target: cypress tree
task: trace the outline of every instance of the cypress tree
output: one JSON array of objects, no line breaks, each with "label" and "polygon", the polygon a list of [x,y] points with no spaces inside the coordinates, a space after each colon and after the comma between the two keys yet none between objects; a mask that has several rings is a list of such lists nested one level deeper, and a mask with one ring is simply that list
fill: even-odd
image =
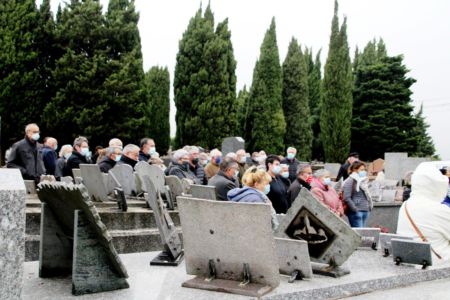
[{"label": "cypress tree", "polygon": [[428,124],[427,124],[423,115],[423,103],[419,110],[415,115],[416,124],[413,130],[413,134],[416,136],[417,144],[417,148],[412,155],[420,157],[424,157],[428,156],[429,157],[435,155],[435,148],[432,139],[427,132]]},{"label": "cypress tree", "polygon": [[292,38],[288,48],[287,54],[282,66],[282,78],[283,82],[282,89],[283,110],[286,123],[286,131],[284,139],[285,146],[294,146],[297,150],[297,158],[308,162],[311,158],[312,139],[313,139],[310,121],[310,115],[308,91],[308,74],[305,59],[296,39]]},{"label": "cypress tree", "polygon": [[351,135],[352,102],[352,90],[353,84],[352,67],[349,55],[346,30],[346,18],[339,30],[338,9],[338,4],[336,0],[332,25],[332,29],[328,55],[325,67],[322,89],[320,125],[321,135],[326,162],[335,162],[344,161],[348,154],[350,149]]},{"label": "cypress tree", "polygon": [[243,89],[239,91],[237,98],[237,126],[236,135],[240,136],[244,136],[245,126],[245,121],[246,113],[249,102],[249,93],[247,89],[246,85],[244,85]]},{"label": "cypress tree", "polygon": [[286,130],[286,124],[283,113],[282,106],[282,79],[276,35],[275,19],[273,18],[270,26],[266,33],[260,49],[260,55],[253,72],[253,80],[250,92],[249,103],[246,116],[245,133],[246,146],[249,151],[264,150],[268,153],[282,153],[284,150],[284,137]]},{"label": "cypress tree", "polygon": [[152,67],[145,75],[145,83],[146,123],[147,125],[145,135],[152,137],[154,139],[160,154],[166,154],[170,146],[170,125],[169,120],[170,104],[170,98],[169,94],[170,90],[170,76],[167,67],[163,68],[159,67]]}]

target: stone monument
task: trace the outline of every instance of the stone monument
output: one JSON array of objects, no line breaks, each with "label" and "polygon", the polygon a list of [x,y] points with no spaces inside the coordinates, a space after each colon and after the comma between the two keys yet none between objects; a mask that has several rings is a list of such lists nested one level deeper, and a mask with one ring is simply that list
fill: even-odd
[{"label": "stone monument", "polygon": [[393,258],[394,262],[398,265],[402,263],[422,265],[422,269],[426,269],[427,267],[432,265],[431,244],[428,242],[417,241],[392,238],[391,243]]},{"label": "stone monument", "polygon": [[286,275],[290,276],[289,283],[293,283],[296,279],[312,278],[312,270],[310,261],[309,256],[308,247],[308,243],[303,240],[298,240],[279,238],[275,238],[278,257],[280,270],[280,273]]},{"label": "stone monument", "polygon": [[41,218],[39,260],[39,276],[45,278],[72,274],[72,294],[77,295],[121,289],[130,287],[126,280],[128,276],[125,268],[113,245],[111,236],[102,222],[96,208],[93,204],[86,189],[83,185],[76,185],[57,182],[53,183],[44,182],[38,185],[38,196],[42,203]]},{"label": "stone monument", "polygon": [[26,188],[19,169],[0,169],[0,299],[21,299],[23,275],[23,267],[25,251],[25,206]]},{"label": "stone monument", "polygon": [[94,164],[80,164],[80,172],[83,179],[83,183],[86,187],[91,198],[95,201],[103,202],[108,201],[108,195],[103,176],[98,165]]},{"label": "stone monument", "polygon": [[222,143],[222,147],[221,151],[223,156],[231,152],[236,152],[236,151],[241,149],[245,149],[245,142],[243,138],[239,137],[228,137],[224,139]]},{"label": "stone monument", "polygon": [[192,197],[196,198],[212,200],[217,200],[217,197],[216,190],[215,186],[194,185],[191,185],[191,191]]}]

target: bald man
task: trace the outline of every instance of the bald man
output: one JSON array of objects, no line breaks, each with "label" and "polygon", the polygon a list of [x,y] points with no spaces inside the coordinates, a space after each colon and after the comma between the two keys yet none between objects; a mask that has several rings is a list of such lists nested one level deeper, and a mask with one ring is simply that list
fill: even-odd
[{"label": "bald man", "polygon": [[45,169],[40,145],[37,144],[40,137],[39,127],[34,123],[26,125],[25,130],[25,138],[15,143],[12,147],[11,152],[8,158],[7,165],[8,168],[19,168],[24,179],[33,180],[37,183],[40,181],[40,176],[45,174]]},{"label": "bald man", "polygon": [[55,138],[51,137],[46,137],[44,140],[44,145],[42,149],[43,159],[44,165],[46,170],[46,174],[53,175],[55,175],[55,171],[57,156],[56,152],[58,145],[57,146],[57,141]]}]

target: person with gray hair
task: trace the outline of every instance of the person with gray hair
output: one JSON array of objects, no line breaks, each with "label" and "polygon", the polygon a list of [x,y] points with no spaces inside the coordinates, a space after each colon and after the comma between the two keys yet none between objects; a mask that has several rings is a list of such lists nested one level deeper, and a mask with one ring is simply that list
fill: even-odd
[{"label": "person with gray hair", "polygon": [[173,154],[173,158],[171,163],[166,171],[166,174],[176,176],[181,179],[185,178],[191,181],[195,184],[201,184],[201,183],[194,173],[191,172],[189,168],[189,152],[183,149],[179,149]]},{"label": "person with gray hair", "polygon": [[34,180],[37,184],[40,180],[40,176],[45,174],[45,168],[43,160],[43,156],[41,150],[41,145],[37,143],[40,137],[40,132],[39,128],[34,122],[25,126],[25,138],[13,144],[7,160],[7,168],[15,168],[19,169],[22,175],[23,179]]},{"label": "person with gray hair", "polygon": [[59,157],[56,162],[55,173],[55,178],[59,181],[61,177],[68,176],[70,176],[66,166],[66,163],[69,157],[71,156],[73,149],[72,145],[67,144],[62,146],[59,152]]},{"label": "person with gray hair", "polygon": [[330,209],[334,213],[340,217],[344,216],[344,209],[341,201],[336,191],[331,185],[331,176],[330,172],[324,169],[320,169],[315,171],[313,180],[311,184],[311,191],[313,195]]},{"label": "person with gray hair", "polygon": [[236,160],[230,157],[225,157],[220,164],[220,169],[217,174],[212,177],[208,182],[208,185],[215,186],[216,190],[217,198],[219,200],[225,201],[228,199],[227,196],[228,191],[239,187],[238,178],[237,180],[239,169],[238,165]]},{"label": "person with gray hair", "polygon": [[117,146],[112,146],[114,147],[108,147],[105,152],[105,156],[103,158],[98,164],[99,167],[101,172],[106,173],[107,173],[115,166],[118,161],[120,161],[122,154],[122,148]]},{"label": "person with gray hair", "polygon": [[222,160],[222,155],[221,151],[217,149],[213,149],[210,153],[211,160],[207,165],[205,168],[205,173],[208,180],[218,173],[218,172],[220,168],[219,166]]},{"label": "person with gray hair", "polygon": [[42,152],[44,164],[46,170],[46,174],[49,175],[55,175],[55,171],[57,156],[56,151],[58,147],[56,138],[51,137],[48,137],[44,138],[44,144],[42,148]]},{"label": "person with gray hair", "polygon": [[310,165],[308,164],[300,164],[297,169],[297,176],[295,180],[293,181],[288,190],[288,199],[289,197],[291,203],[293,203],[295,199],[296,199],[302,188],[306,188],[307,190],[311,190],[310,182],[311,183],[313,178],[312,175],[312,169]]},{"label": "person with gray hair", "polygon": [[200,183],[200,184],[205,185],[207,184],[207,181],[205,172],[204,168],[200,165],[199,158],[199,148],[196,146],[188,146],[186,150],[188,151],[189,155],[189,169],[198,179]]},{"label": "person with gray hair", "polygon": [[282,161],[281,159],[281,164],[287,164],[289,167],[289,179],[292,183],[296,180],[297,174],[296,176],[297,169],[300,164],[300,161],[296,159],[297,149],[293,147],[288,147],[286,153],[287,151],[287,156]]},{"label": "person with gray hair", "polygon": [[74,140],[73,146],[73,150],[71,156],[68,158],[67,163],[67,168],[69,171],[69,175],[73,177],[73,169],[79,169],[79,165],[82,164],[87,164],[91,163],[90,156],[91,158],[91,154],[89,150],[88,140],[86,137],[80,136]]},{"label": "person with gray hair", "polygon": [[127,164],[131,166],[134,170],[134,167],[137,163],[139,160],[139,153],[140,149],[137,145],[131,144],[127,144],[123,149],[121,157],[118,161],[117,163],[120,164]]}]

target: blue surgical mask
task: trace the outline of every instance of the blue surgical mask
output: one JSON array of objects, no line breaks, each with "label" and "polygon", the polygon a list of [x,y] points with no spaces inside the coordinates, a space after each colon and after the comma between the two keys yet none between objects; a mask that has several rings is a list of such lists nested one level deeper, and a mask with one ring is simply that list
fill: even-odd
[{"label": "blue surgical mask", "polygon": [[276,175],[278,175],[280,173],[281,169],[281,168],[278,164],[277,166],[273,166],[272,168],[272,172]]},{"label": "blue surgical mask", "polygon": [[36,141],[40,139],[40,134],[38,133],[33,133],[31,137],[32,140]]},{"label": "blue surgical mask", "polygon": [[330,185],[331,183],[331,178],[324,178],[323,181],[324,185]]},{"label": "blue surgical mask", "polygon": [[362,171],[358,172],[358,174],[360,178],[364,178],[367,177],[367,172],[365,171]]},{"label": "blue surgical mask", "polygon": [[290,159],[290,160],[295,158],[295,154],[293,153],[287,153],[287,158]]},{"label": "blue surgical mask", "polygon": [[264,189],[264,194],[266,194],[267,195],[270,191],[270,184],[267,184]]},{"label": "blue surgical mask", "polygon": [[156,148],[154,147],[150,147],[149,152],[150,155],[154,155],[156,152]]},{"label": "blue surgical mask", "polygon": [[116,162],[120,161],[120,160],[122,156],[123,155],[116,155],[115,160]]},{"label": "blue surgical mask", "polygon": [[288,177],[289,179],[289,172],[282,172],[281,175],[282,177],[287,179]]},{"label": "blue surgical mask", "polygon": [[215,162],[218,166],[221,162],[222,158],[220,157],[216,157],[215,160]]},{"label": "blue surgical mask", "polygon": [[80,154],[87,157],[90,151],[89,152],[89,148],[81,148]]}]

